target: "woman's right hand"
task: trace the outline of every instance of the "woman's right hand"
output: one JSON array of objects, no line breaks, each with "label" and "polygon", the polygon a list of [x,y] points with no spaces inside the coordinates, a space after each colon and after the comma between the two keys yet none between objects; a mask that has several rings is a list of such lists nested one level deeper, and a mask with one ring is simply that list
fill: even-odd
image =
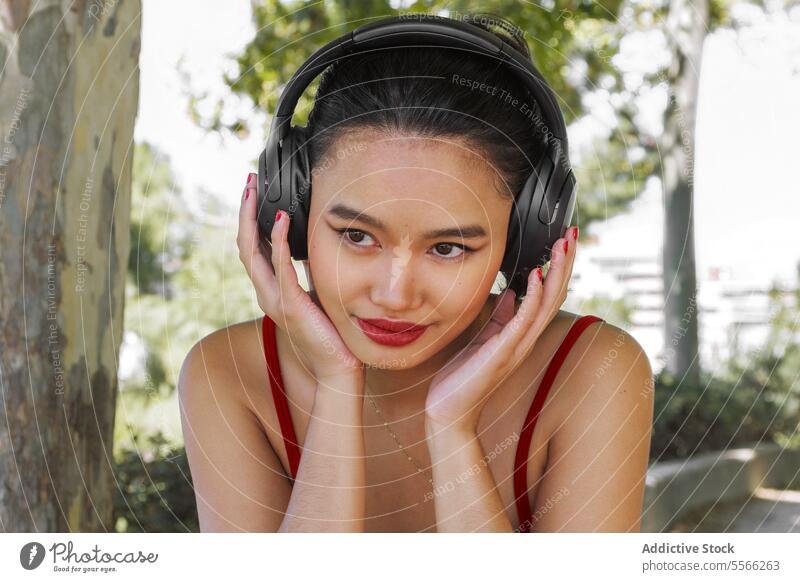
[{"label": "woman's right hand", "polygon": [[282,211],[272,230],[268,258],[260,250],[257,220],[257,175],[250,172],[242,199],[239,216],[239,227],[237,242],[240,258],[255,288],[259,306],[277,325],[287,332],[296,348],[308,358],[318,385],[335,379],[364,377],[363,363],[349,351],[335,327],[325,313],[299,284],[296,271],[292,264],[287,236],[290,217],[287,212]]}]

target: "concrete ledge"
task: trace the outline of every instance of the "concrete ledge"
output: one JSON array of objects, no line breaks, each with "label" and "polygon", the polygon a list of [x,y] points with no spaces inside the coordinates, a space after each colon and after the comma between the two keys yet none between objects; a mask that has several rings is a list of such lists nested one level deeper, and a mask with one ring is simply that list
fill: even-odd
[{"label": "concrete ledge", "polygon": [[781,488],[800,488],[800,450],[784,449],[778,445],[761,443],[748,448],[740,448],[702,454],[687,460],[677,460],[657,463],[649,468],[647,474],[641,526],[641,532],[657,532],[668,531],[671,525],[689,511],[720,500],[731,500],[749,497],[757,487]]}]

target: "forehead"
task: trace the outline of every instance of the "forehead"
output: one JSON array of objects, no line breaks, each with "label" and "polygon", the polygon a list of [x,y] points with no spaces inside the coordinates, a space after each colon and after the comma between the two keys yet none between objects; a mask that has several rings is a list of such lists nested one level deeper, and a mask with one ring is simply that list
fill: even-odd
[{"label": "forehead", "polygon": [[457,222],[468,220],[486,222],[509,216],[512,200],[501,197],[496,188],[498,177],[489,160],[472,146],[452,137],[433,138],[403,134],[392,134],[367,130],[348,133],[337,139],[323,160],[319,160],[312,174],[312,204],[321,204],[320,211],[338,202],[343,202],[371,214],[380,214],[388,220],[395,216],[424,212],[436,216],[446,215]]}]

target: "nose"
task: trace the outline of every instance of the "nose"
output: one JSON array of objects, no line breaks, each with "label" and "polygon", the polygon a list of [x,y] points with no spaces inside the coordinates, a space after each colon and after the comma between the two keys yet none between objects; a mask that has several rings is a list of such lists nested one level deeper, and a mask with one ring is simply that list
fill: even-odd
[{"label": "nose", "polygon": [[414,311],[419,307],[421,299],[420,289],[415,280],[412,260],[407,257],[399,257],[395,256],[389,261],[383,261],[381,267],[376,267],[371,293],[371,299],[374,304],[382,309],[385,315],[394,316],[401,318]]}]

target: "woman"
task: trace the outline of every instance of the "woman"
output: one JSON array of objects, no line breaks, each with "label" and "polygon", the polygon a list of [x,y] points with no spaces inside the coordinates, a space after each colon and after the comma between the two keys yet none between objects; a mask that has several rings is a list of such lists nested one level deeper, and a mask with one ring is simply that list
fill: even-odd
[{"label": "woman", "polygon": [[[284,211],[278,215],[266,249],[259,248],[254,174],[249,176],[240,206],[238,246],[265,317],[219,330],[200,340],[187,355],[179,379],[183,427],[202,531],[638,531],[652,422],[652,373],[646,355],[631,335],[596,318],[561,311],[577,247],[577,227],[572,227],[554,244],[546,277],[538,269],[497,296],[490,294],[504,255],[513,197],[531,170],[527,153],[545,151],[529,115],[502,103],[498,96],[526,94],[520,81],[485,57],[466,58],[459,51],[410,48],[357,55],[334,65],[323,73],[309,122],[312,193],[308,227],[307,293],[298,283],[286,239],[290,218]],[[477,23],[530,56],[525,41]],[[478,92],[451,81],[455,71],[461,77],[486,81]]]}]

